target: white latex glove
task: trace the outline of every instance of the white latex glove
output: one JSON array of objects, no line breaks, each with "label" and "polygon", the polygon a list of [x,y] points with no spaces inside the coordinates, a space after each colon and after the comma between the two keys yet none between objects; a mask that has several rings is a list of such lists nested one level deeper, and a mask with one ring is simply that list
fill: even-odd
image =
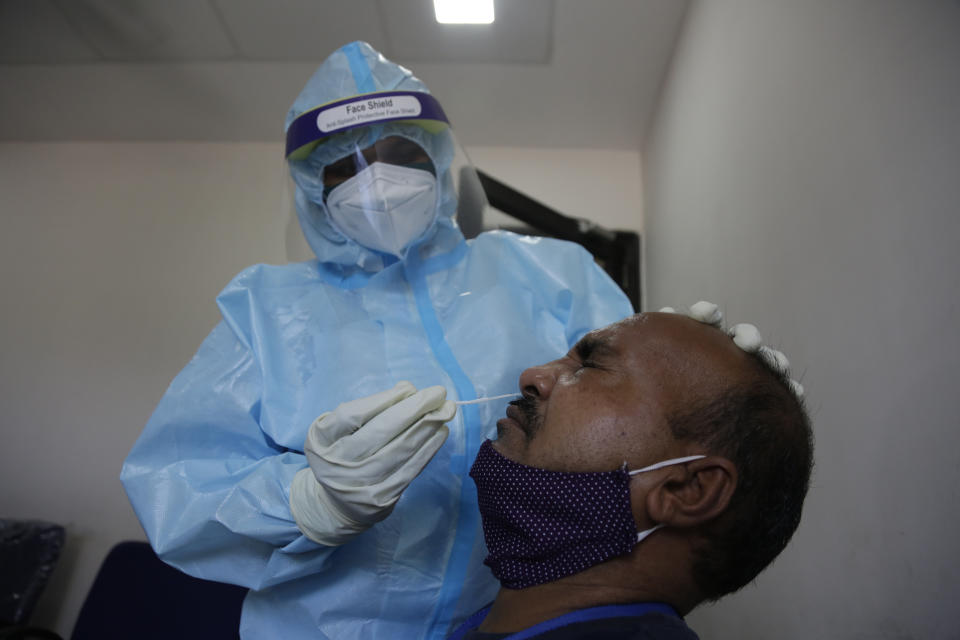
[{"label": "white latex glove", "polygon": [[389,515],[403,490],[423,469],[446,439],[449,431],[445,424],[456,415],[456,404],[445,400],[447,391],[440,385],[418,391],[410,382],[400,382],[393,389],[341,404],[332,412],[324,413],[309,427],[304,450],[310,466],[298,472],[294,478],[290,495],[291,511],[300,530],[315,542],[329,546],[340,545]]}]

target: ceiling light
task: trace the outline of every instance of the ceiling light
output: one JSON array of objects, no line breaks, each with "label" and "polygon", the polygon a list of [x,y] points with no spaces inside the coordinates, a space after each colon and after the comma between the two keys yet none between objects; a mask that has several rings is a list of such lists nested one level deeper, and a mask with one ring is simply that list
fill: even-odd
[{"label": "ceiling light", "polygon": [[493,0],[434,0],[435,12],[438,23],[445,24],[489,24],[494,22],[494,7]]}]

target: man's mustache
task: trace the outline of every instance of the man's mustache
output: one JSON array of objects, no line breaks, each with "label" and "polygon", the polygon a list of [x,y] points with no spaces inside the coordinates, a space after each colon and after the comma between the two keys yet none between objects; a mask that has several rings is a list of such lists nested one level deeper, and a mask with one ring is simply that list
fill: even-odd
[{"label": "man's mustache", "polygon": [[524,395],[520,398],[512,401],[508,404],[515,406],[521,411],[522,419],[520,425],[524,431],[528,440],[534,435],[539,428],[541,423],[541,417],[539,411],[539,401],[536,397]]}]

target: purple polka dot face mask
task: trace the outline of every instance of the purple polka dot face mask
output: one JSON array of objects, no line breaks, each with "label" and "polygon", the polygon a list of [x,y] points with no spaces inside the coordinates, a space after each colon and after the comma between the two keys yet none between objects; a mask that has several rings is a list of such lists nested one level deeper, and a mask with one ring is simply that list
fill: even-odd
[{"label": "purple polka dot face mask", "polygon": [[634,471],[628,471],[625,464],[621,469],[607,472],[557,472],[528,466],[509,460],[494,449],[488,439],[482,445],[470,472],[478,491],[478,501],[488,553],[485,563],[505,588],[520,589],[552,581],[577,573],[614,557],[629,554],[635,545],[662,525],[638,533],[631,509],[629,483],[631,475],[704,457],[694,456],[669,460]]}]

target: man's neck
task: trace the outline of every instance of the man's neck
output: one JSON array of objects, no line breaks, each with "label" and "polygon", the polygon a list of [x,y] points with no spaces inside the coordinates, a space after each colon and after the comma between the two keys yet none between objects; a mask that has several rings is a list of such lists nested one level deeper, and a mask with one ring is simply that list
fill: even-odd
[{"label": "man's neck", "polygon": [[618,569],[601,565],[557,581],[518,590],[501,588],[487,616],[479,627],[480,631],[491,633],[514,633],[554,618],[579,610],[598,606],[647,602],[662,602],[672,606],[682,613],[686,611],[685,603],[668,594],[662,589],[647,588],[633,580],[625,584],[610,575]]}]

